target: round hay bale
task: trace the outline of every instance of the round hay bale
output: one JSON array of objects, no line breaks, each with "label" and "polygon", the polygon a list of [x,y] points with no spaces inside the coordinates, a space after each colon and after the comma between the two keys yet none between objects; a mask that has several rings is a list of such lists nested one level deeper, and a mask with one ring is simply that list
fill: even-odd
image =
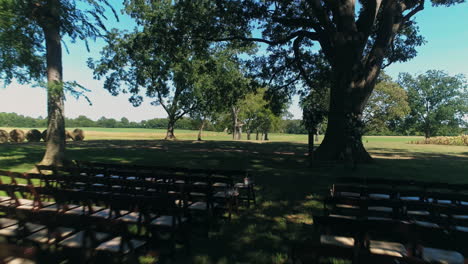
[{"label": "round hay bale", "polygon": [[19,129],[15,129],[11,131],[10,132],[10,141],[18,143],[24,142],[25,138],[25,132]]},{"label": "round hay bale", "polygon": [[83,141],[85,137],[84,132],[82,129],[78,129],[78,128],[73,131],[74,140],[77,141]]},{"label": "round hay bale", "polygon": [[70,131],[66,130],[65,133],[65,139],[68,140],[75,140],[74,136]]},{"label": "round hay bale", "polygon": [[9,138],[9,134],[8,132],[4,130],[0,130],[0,143],[4,143],[8,142]]},{"label": "round hay bale", "polygon": [[47,139],[47,129],[42,132],[42,137],[43,141],[45,141],[46,143]]},{"label": "round hay bale", "polygon": [[26,134],[26,138],[28,141],[29,142],[39,142],[41,140],[42,136],[41,132],[39,130],[35,129],[30,129]]}]

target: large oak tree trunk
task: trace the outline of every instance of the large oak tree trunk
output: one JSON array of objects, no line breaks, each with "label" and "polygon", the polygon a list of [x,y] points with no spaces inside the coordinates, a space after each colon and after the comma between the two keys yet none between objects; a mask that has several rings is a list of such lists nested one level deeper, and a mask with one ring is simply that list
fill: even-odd
[{"label": "large oak tree trunk", "polygon": [[[372,85],[375,80],[373,78],[370,83],[361,78],[368,74],[360,67],[359,63],[362,55],[357,43],[349,41],[342,41],[342,46],[336,49],[335,59],[332,65],[333,77],[333,81],[330,93],[330,104],[328,118],[328,124],[324,139],[314,154],[314,158],[320,160],[348,160],[352,159],[355,162],[364,163],[372,161],[371,157],[364,147],[361,138],[363,131],[361,119],[362,113],[368,98],[373,90],[367,86]],[[342,36],[343,40],[345,40],[347,36]],[[379,73],[375,73],[375,79]]]},{"label": "large oak tree trunk", "polygon": [[169,120],[165,140],[175,140],[176,138],[174,132],[175,121],[174,118],[169,117]]},{"label": "large oak tree trunk", "polygon": [[46,45],[47,71],[47,96],[48,118],[47,138],[46,151],[40,165],[55,165],[59,166],[64,164],[65,154],[65,133],[64,110],[64,94],[63,87],[62,64],[61,38],[58,24],[51,23],[43,27]]}]

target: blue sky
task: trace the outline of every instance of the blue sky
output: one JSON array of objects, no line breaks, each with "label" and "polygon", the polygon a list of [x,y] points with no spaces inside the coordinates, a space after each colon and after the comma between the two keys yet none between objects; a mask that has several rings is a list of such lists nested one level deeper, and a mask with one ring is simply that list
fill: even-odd
[{"label": "blue sky", "polygon": [[[446,70],[451,75],[461,73],[468,77],[468,3],[451,7],[440,7],[434,8],[428,5],[425,10],[416,15],[416,20],[419,24],[422,35],[426,38],[427,42],[424,46],[418,48],[418,56],[409,62],[392,64],[385,71],[395,79],[401,71],[415,74],[423,73],[430,69]],[[126,117],[133,121],[137,121],[167,116],[162,108],[150,105],[150,100],[146,100],[140,107],[135,108],[128,101],[128,95],[111,96],[103,87],[103,82],[93,79],[92,72],[86,65],[87,58],[99,58],[99,51],[104,44],[103,41],[90,42],[91,51],[87,52],[84,43],[78,42],[73,44],[66,40],[69,51],[69,55],[64,51],[63,59],[64,77],[66,81],[76,81],[93,91],[87,94],[92,102],[92,107],[83,99],[77,100],[69,95],[66,100],[65,113],[66,117],[76,117],[80,115],[85,115],[95,120],[102,116],[118,119]],[[0,88],[0,112],[15,112],[19,114],[36,117],[41,116],[46,116],[46,91],[41,88],[34,88],[30,85],[20,85],[14,83],[4,88]],[[121,15],[119,23],[109,16],[108,27],[131,28],[135,25],[129,17]],[[297,104],[296,96],[289,110],[296,118],[301,118],[301,111]]]}]

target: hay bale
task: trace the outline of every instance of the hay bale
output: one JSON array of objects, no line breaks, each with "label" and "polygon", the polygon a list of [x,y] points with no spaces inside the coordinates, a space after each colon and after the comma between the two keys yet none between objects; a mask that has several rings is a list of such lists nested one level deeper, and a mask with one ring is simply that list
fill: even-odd
[{"label": "hay bale", "polygon": [[65,133],[65,140],[75,140],[73,133],[69,132],[71,131],[66,130]]},{"label": "hay bale", "polygon": [[10,132],[10,141],[18,143],[24,142],[25,138],[25,132],[19,129],[15,129],[11,131]]},{"label": "hay bale", "polygon": [[[68,131],[67,129],[65,132],[65,139],[68,140],[75,140],[75,137],[73,133]],[[42,132],[42,138],[44,141],[48,141],[46,140],[47,138],[47,129]]]},{"label": "hay bale", "polygon": [[26,139],[30,142],[39,142],[41,140],[42,136],[41,132],[39,130],[35,129],[30,129],[26,134]]},{"label": "hay bale", "polygon": [[42,137],[43,141],[45,141],[46,143],[47,139],[47,129],[42,132]]},{"label": "hay bale", "polygon": [[0,130],[0,143],[4,143],[8,142],[9,138],[9,134],[8,132],[4,130]]},{"label": "hay bale", "polygon": [[78,129],[78,128],[73,131],[74,140],[77,141],[83,141],[85,137],[84,132],[82,129]]}]

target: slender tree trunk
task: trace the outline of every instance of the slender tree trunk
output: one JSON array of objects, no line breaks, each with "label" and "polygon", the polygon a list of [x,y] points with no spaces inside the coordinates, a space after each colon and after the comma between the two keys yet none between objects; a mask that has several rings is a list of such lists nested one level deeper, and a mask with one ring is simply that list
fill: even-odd
[{"label": "slender tree trunk", "polygon": [[241,138],[241,127],[239,123],[238,117],[239,109],[236,107],[232,107],[232,115],[233,125],[232,130],[233,136],[233,140],[240,140]]},{"label": "slender tree trunk", "polygon": [[205,124],[205,119],[202,119],[201,126],[200,124],[198,136],[197,140],[200,141],[202,141],[202,132],[204,128]]},{"label": "slender tree trunk", "polygon": [[251,131],[249,130],[246,131],[247,136],[247,140],[251,140]]},{"label": "slender tree trunk", "polygon": [[317,132],[315,134],[315,142],[319,142],[319,133],[317,129]]},{"label": "slender tree trunk", "polygon": [[170,116],[169,115],[169,120],[165,140],[175,140],[176,138],[174,133],[174,129],[175,123],[174,117]]},{"label": "slender tree trunk", "polygon": [[310,164],[312,164],[314,148],[314,131],[308,131],[308,153]]},{"label": "slender tree trunk", "polygon": [[47,138],[46,151],[40,165],[55,165],[59,166],[64,164],[65,160],[65,133],[64,110],[63,72],[62,69],[62,55],[60,29],[58,23],[56,24],[49,23],[43,27],[46,45],[47,71],[47,97],[48,117]]},{"label": "slender tree trunk", "polygon": [[264,140],[267,141],[269,140],[268,135],[268,131],[265,131],[264,134]]},{"label": "slender tree trunk", "polygon": [[258,142],[259,138],[259,132],[257,129],[256,134],[256,139]]}]

